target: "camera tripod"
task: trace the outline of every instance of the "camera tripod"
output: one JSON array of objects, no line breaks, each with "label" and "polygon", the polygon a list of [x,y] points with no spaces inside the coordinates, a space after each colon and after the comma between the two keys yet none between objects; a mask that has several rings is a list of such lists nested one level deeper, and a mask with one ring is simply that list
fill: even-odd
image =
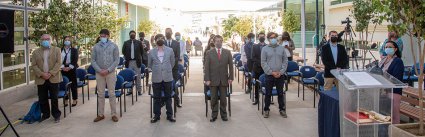
[{"label": "camera tripod", "polygon": [[19,134],[18,134],[13,126],[13,125],[8,118],[5,113],[1,106],[0,105],[0,110],[2,114],[6,120],[8,124],[7,124],[5,128],[1,130],[3,131],[0,132],[0,136],[4,133],[9,126],[10,126],[13,131],[17,137],[19,137]]},{"label": "camera tripod", "polygon": [[[346,51],[347,49],[347,53],[349,53],[352,48],[353,51],[351,52],[351,56],[354,60],[354,62],[352,64],[354,70],[354,66],[357,70],[359,67],[357,57],[359,53],[358,50],[355,49],[354,39],[353,34],[356,38],[356,35],[350,23],[352,23],[352,22],[347,16],[346,20],[345,20],[340,23],[345,24],[346,24],[344,31],[345,31],[344,41],[344,45],[346,45],[347,46]],[[351,46],[351,48],[350,50],[350,46],[348,42],[350,42]],[[350,55],[347,56],[350,58]]]}]

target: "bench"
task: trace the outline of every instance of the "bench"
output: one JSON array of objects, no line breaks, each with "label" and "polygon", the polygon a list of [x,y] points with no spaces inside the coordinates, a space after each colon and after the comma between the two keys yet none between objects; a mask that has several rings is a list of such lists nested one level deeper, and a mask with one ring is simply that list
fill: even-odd
[{"label": "bench", "polygon": [[[401,97],[400,112],[400,113],[409,117],[410,119],[414,119],[419,120],[420,111],[421,111],[419,107],[418,93],[418,89],[410,87],[403,89],[403,96]],[[422,102],[423,106],[425,106],[425,102]],[[425,110],[422,110],[424,113],[425,115]],[[425,97],[424,95],[423,98]]]}]

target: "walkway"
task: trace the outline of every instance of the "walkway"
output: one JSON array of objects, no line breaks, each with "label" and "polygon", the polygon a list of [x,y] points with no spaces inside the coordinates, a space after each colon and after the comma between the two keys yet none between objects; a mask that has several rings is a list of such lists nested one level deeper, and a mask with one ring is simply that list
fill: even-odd
[{"label": "walkway", "polygon": [[[73,108],[70,115],[68,111],[66,118],[62,118],[60,123],[54,123],[53,118],[45,121],[46,122],[30,124],[19,124],[15,126],[19,134],[24,137],[43,137],[47,136],[52,137],[111,137],[115,136],[128,137],[142,136],[163,137],[175,136],[194,137],[261,137],[318,137],[317,120],[317,108],[313,108],[313,96],[310,90],[306,91],[305,101],[297,97],[297,86],[296,82],[291,82],[289,91],[287,93],[287,110],[288,118],[282,118],[278,112],[277,103],[271,106],[270,118],[266,119],[262,117],[261,112],[257,110],[257,106],[251,105],[251,101],[248,94],[244,94],[240,84],[236,79],[233,83],[232,108],[232,117],[229,117],[229,121],[224,122],[219,119],[214,123],[209,123],[209,118],[205,117],[205,108],[202,83],[203,79],[202,70],[202,62],[201,57],[191,57],[190,71],[190,75],[183,99],[183,107],[177,111],[176,123],[171,123],[166,120],[163,113],[160,122],[154,124],[150,124],[149,97],[146,93],[132,107],[131,102],[127,97],[127,112],[123,112],[123,116],[118,123],[111,122],[109,113],[106,115],[106,119],[97,123],[92,122],[96,115],[96,99],[93,93],[91,95],[91,100],[82,105],[81,95],[78,106]],[[5,108],[7,113],[12,120],[16,120],[25,114],[31,103],[38,99],[34,97],[14,104]],[[13,133],[9,128],[3,136],[8,137],[13,137]],[[110,112],[108,104],[104,112]],[[92,82],[91,91],[94,91],[94,82]]]}]

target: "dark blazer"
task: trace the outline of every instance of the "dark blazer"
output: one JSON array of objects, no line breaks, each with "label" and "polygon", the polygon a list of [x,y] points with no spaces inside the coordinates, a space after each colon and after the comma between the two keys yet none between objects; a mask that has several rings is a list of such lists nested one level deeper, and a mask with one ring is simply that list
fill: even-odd
[{"label": "dark blazer", "polygon": [[264,46],[266,46],[266,44],[263,45],[259,43],[253,46],[252,57],[253,65],[252,70],[257,74],[261,73],[262,71],[263,73],[263,70],[261,66],[261,51]]},{"label": "dark blazer", "polygon": [[[74,69],[77,69],[79,67],[78,64],[78,57],[79,59],[78,50],[75,48],[71,47],[70,49],[71,55],[71,59],[70,57],[71,61],[70,64],[74,66]],[[65,48],[61,48],[61,53],[64,49]]]},{"label": "dark blazer", "polygon": [[[168,45],[168,43],[166,39],[165,41],[165,45],[168,47],[172,48],[174,53],[175,59],[175,64],[179,64],[178,63],[180,59],[180,43],[178,41],[174,40],[172,40],[171,45]],[[173,75],[174,79],[177,79],[178,77],[178,65],[174,65],[173,70]]]},{"label": "dark blazer", "polygon": [[[394,77],[401,81],[403,80],[404,67],[404,63],[403,62],[399,57],[395,57],[392,62],[388,68],[387,72]],[[401,96],[402,92],[402,89],[400,88],[394,88],[393,91],[393,93],[400,94]]]},{"label": "dark blazer", "polygon": [[134,54],[136,62],[138,67],[140,67],[144,56],[146,57],[148,55],[145,55],[146,53],[143,48],[142,42],[138,40],[126,40],[128,41],[125,41],[122,48],[122,52],[126,61],[124,66],[128,68],[129,62],[131,59],[131,47],[132,41],[133,41],[134,45]]},{"label": "dark blazer", "polygon": [[330,70],[338,68],[345,69],[349,68],[348,67],[349,62],[349,58],[346,51],[344,46],[339,44],[337,45],[338,49],[337,58],[336,64],[335,61],[334,61],[330,45],[329,43],[322,47],[322,53],[321,55],[322,61],[325,67],[324,77],[327,78],[334,78],[334,77],[330,72]]},{"label": "dark blazer", "polygon": [[211,81],[210,86],[228,86],[228,80],[233,80],[233,69],[232,56],[230,51],[226,49],[222,48],[220,59],[219,61],[218,56],[216,48],[214,48],[206,52],[205,58],[204,77],[205,82],[206,81]]}]

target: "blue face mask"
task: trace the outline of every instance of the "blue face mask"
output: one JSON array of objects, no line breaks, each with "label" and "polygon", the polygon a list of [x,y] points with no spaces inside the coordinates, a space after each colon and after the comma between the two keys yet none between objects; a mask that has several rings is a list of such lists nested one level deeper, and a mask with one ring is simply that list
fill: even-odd
[{"label": "blue face mask", "polygon": [[249,43],[251,41],[249,39],[245,39],[245,43]]},{"label": "blue face mask", "polygon": [[389,55],[394,55],[395,51],[394,48],[386,48],[385,51],[386,54]]},{"label": "blue face mask", "polygon": [[108,39],[104,37],[101,37],[100,40],[102,43],[107,43]]},{"label": "blue face mask", "polygon": [[254,38],[250,40],[252,41],[250,42],[255,43],[255,39]]},{"label": "blue face mask", "polygon": [[181,36],[175,36],[175,37],[178,42],[181,38]]},{"label": "blue face mask", "polygon": [[70,46],[71,44],[71,42],[69,41],[65,41],[64,44],[66,46]]},{"label": "blue face mask", "polygon": [[277,40],[278,39],[274,38],[270,40],[270,44],[272,45],[276,45],[277,44]]},{"label": "blue face mask", "polygon": [[49,48],[50,46],[50,42],[47,40],[43,40],[41,43],[42,46],[46,48]]}]

